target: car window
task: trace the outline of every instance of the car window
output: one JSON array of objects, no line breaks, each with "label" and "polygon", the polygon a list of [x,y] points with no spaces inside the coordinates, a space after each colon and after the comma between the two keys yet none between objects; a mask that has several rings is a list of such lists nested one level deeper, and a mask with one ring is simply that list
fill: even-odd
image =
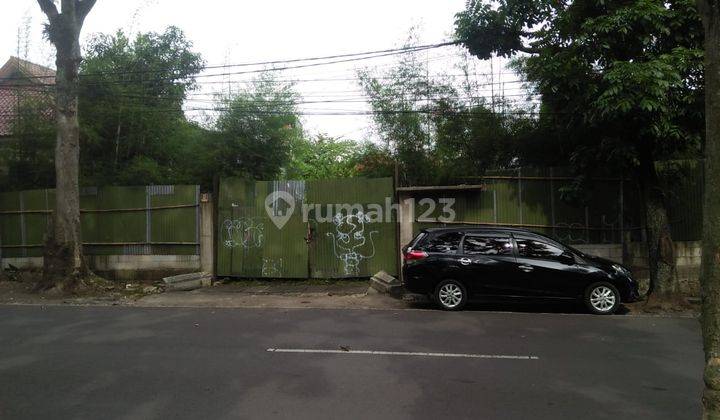
[{"label": "car window", "polygon": [[431,235],[422,242],[418,247],[418,249],[426,252],[449,253],[453,253],[457,251],[463,234],[460,232],[447,232],[436,235]]},{"label": "car window", "polygon": [[413,248],[418,244],[422,242],[423,240],[427,235],[428,234],[424,232],[420,232],[408,245],[407,247],[412,248]]},{"label": "car window", "polygon": [[471,255],[512,255],[512,245],[509,237],[489,237],[472,235],[474,236],[466,236],[463,245],[463,253]]},{"label": "car window", "polygon": [[549,259],[556,259],[565,252],[563,249],[551,244],[538,240],[526,238],[516,238],[516,241],[518,249],[518,256],[526,258]]}]

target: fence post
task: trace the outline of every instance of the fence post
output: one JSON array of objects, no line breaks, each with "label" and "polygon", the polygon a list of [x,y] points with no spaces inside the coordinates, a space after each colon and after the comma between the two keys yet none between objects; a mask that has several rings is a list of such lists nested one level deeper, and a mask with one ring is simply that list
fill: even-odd
[{"label": "fence post", "polygon": [[493,205],[494,223],[496,224],[498,223],[498,219],[497,200],[497,190],[495,189],[493,189]]},{"label": "fence post", "polygon": [[214,224],[215,204],[212,193],[203,193],[199,205],[199,240],[201,271],[215,275],[215,257]]},{"label": "fence post", "polygon": [[625,250],[626,244],[624,232],[624,176],[621,176],[619,183],[619,219],[620,241],[622,245],[623,250]]},{"label": "fence post", "polygon": [[151,235],[152,230],[151,221],[151,196],[152,186],[146,186],[146,238],[145,242],[144,251],[148,252],[148,254],[152,254],[151,245],[152,240]]},{"label": "fence post", "polygon": [[524,224],[523,223],[523,213],[522,192],[522,181],[521,168],[518,168],[518,199],[519,217],[520,225]]},{"label": "fence post", "polygon": [[27,257],[27,239],[25,218],[25,214],[24,191],[18,193],[19,198],[20,218],[21,240],[21,244],[23,245],[22,252],[22,257]]},{"label": "fence post", "polygon": [[550,172],[550,194],[551,216],[551,221],[552,227],[553,237],[557,237],[556,233],[555,208],[555,201],[554,196],[555,192],[554,183],[554,172],[551,166],[549,170]]},{"label": "fence post", "polygon": [[195,199],[195,217],[196,221],[195,226],[195,241],[198,245],[196,247],[196,253],[200,256],[201,250],[201,245],[200,247],[201,237],[201,220],[200,197],[200,186],[196,184]]}]

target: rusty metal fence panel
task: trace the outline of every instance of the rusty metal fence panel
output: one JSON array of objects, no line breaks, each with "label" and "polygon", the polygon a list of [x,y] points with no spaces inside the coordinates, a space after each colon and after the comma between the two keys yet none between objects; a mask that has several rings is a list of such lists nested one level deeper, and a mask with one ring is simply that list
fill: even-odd
[{"label": "rusty metal fence panel", "polygon": [[[392,205],[394,201],[393,179],[363,179],[359,178],[313,181],[249,181],[238,179],[224,179],[220,182],[218,202],[218,238],[217,267],[218,275],[257,278],[325,278],[368,277],[381,269],[397,275],[397,252],[395,214],[391,214],[390,219],[381,221],[368,218],[368,207]],[[344,204],[360,206],[343,208]]]},{"label": "rusty metal fence panel", "polygon": [[[84,251],[87,255],[199,255],[199,186],[191,185],[172,186],[122,187],[82,187],[80,197],[81,223]],[[53,190],[31,190],[16,192],[0,193],[0,258],[42,257],[44,239],[55,198]]]}]

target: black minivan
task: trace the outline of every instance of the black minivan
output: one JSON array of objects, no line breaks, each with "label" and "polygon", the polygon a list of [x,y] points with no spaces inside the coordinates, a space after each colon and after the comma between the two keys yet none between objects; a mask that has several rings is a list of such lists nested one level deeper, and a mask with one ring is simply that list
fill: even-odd
[{"label": "black minivan", "polygon": [[412,293],[431,295],[435,302],[442,308],[448,310],[460,310],[472,298],[500,298],[571,299],[583,301],[591,312],[597,314],[610,314],[616,311],[621,302],[632,302],[639,299],[638,285],[627,268],[608,260],[588,255],[545,236],[522,229],[491,227],[457,227],[425,229],[421,231],[404,250],[403,280],[405,289]]}]

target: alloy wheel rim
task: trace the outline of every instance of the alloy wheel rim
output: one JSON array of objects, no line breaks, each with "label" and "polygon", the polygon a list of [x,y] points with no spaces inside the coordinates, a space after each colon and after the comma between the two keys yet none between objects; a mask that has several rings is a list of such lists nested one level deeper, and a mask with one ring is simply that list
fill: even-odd
[{"label": "alloy wheel rim", "polygon": [[457,307],[461,303],[463,295],[462,291],[458,285],[451,283],[449,283],[442,286],[439,291],[439,298],[441,302],[444,306],[448,308],[452,308]]},{"label": "alloy wheel rim", "polygon": [[614,292],[609,288],[605,286],[598,286],[591,291],[590,298],[590,302],[594,309],[603,312],[607,312],[614,307],[616,301],[616,297]]}]

